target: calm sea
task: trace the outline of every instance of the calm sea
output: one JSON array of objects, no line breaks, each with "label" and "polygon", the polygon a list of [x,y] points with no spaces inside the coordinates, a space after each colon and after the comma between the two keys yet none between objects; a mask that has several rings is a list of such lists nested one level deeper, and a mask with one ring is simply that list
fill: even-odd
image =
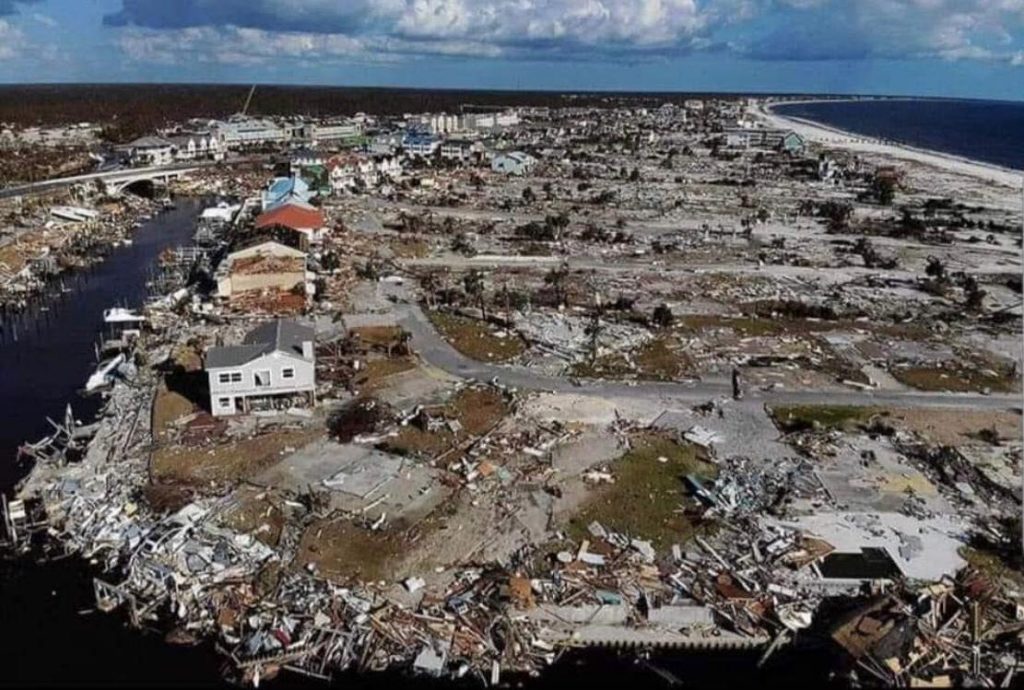
[{"label": "calm sea", "polygon": [[868,100],[801,103],[777,106],[774,110],[779,114],[807,119],[847,131],[956,155],[1010,168],[1024,170],[1024,103],[997,101],[955,100]]}]

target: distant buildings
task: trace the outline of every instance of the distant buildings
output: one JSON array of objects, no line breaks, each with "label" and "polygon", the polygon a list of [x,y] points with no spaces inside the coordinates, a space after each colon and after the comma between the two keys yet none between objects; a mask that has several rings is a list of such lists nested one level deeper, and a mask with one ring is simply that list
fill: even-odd
[{"label": "distant buildings", "polygon": [[327,161],[327,156],[324,152],[312,149],[307,147],[303,147],[292,152],[290,156],[290,163],[293,170],[300,167],[315,166],[323,166]]},{"label": "distant buildings", "polygon": [[441,144],[441,140],[432,134],[417,132],[408,132],[402,139],[401,146],[409,156],[427,157],[431,156],[437,151]]},{"label": "distant buildings", "polygon": [[778,151],[794,154],[802,153],[806,147],[806,143],[802,136],[791,130],[760,128],[737,127],[725,130],[724,135],[725,145],[730,148],[745,149],[753,148]]},{"label": "distant buildings", "polygon": [[441,113],[429,113],[420,115],[406,116],[406,124],[411,129],[423,129],[435,135],[445,135],[463,132],[470,132],[515,126],[520,122],[519,114],[512,109],[500,112],[455,114]]},{"label": "distant buildings", "polygon": [[134,165],[149,166],[163,166],[175,162],[175,148],[171,141],[157,136],[145,136],[132,141],[127,147],[131,161]]},{"label": "distant buildings", "polygon": [[313,329],[291,319],[278,319],[263,324],[248,333],[239,345],[209,348],[205,357],[205,369],[208,375],[211,411],[216,417],[292,404],[297,399],[305,399],[312,405],[315,401],[315,333]]},{"label": "distant buildings", "polygon": [[463,162],[481,158],[484,154],[485,150],[483,144],[477,141],[466,139],[449,138],[443,141],[440,147],[440,154],[443,159],[452,160]]},{"label": "distant buildings", "polygon": [[175,149],[175,159],[180,160],[194,160],[207,158],[217,160],[224,158],[224,151],[217,137],[208,132],[198,132],[196,133],[183,133],[167,137]]},{"label": "distant buildings", "polygon": [[337,143],[352,145],[360,143],[363,139],[363,131],[360,123],[353,121],[345,121],[320,124],[314,124],[306,126],[305,136],[313,146],[324,143]]},{"label": "distant buildings", "polygon": [[387,181],[397,178],[403,170],[400,158],[395,155],[366,156],[355,153],[347,153],[332,157],[327,164],[332,192],[339,193],[361,189],[371,189]]},{"label": "distant buildings", "polygon": [[234,117],[228,120],[214,123],[214,130],[224,148],[230,149],[281,143],[291,139],[291,131],[268,119],[241,117]]},{"label": "distant buildings", "polygon": [[499,153],[492,158],[491,165],[493,171],[505,174],[521,176],[526,174],[533,168],[537,161],[531,156],[523,152],[515,151],[517,152]]}]

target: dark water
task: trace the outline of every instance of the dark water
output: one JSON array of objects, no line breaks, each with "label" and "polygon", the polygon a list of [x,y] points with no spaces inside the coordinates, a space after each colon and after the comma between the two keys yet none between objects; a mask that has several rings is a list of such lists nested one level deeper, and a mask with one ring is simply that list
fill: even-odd
[{"label": "dark water", "polygon": [[956,100],[875,100],[871,101],[836,101],[782,105],[774,108],[779,114],[810,120],[851,132],[934,150],[1024,171],[1024,103]]},{"label": "dark water", "polygon": [[[64,279],[71,292],[56,295],[0,327],[0,490],[8,491],[27,469],[13,464],[18,446],[25,440],[36,440],[52,431],[45,418],[62,419],[66,403],[71,402],[76,417],[88,419],[96,412],[97,400],[80,398],[77,393],[95,364],[94,344],[102,329],[102,310],[114,305],[140,306],[146,294],[145,284],[159,253],[189,240],[200,204],[184,200],[174,209],[160,214],[135,233],[132,246],[115,249],[103,263]],[[116,617],[78,613],[93,606],[91,575],[79,561],[71,560],[40,565],[27,560],[0,561],[0,684],[161,683],[200,683],[216,677],[217,661],[211,652],[167,647],[159,637],[142,635],[124,628]]]}]

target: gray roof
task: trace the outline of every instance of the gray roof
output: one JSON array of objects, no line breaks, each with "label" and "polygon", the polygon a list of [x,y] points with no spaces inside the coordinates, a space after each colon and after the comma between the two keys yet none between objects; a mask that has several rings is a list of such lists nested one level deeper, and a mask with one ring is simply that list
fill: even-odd
[{"label": "gray roof", "polygon": [[128,146],[132,148],[160,148],[170,146],[171,142],[161,137],[153,136],[144,136],[131,142]]},{"label": "gray roof", "polygon": [[217,347],[210,348],[205,355],[206,369],[240,366],[264,355],[277,351],[301,358],[303,341],[313,342],[315,338],[314,329],[289,319],[279,319],[264,323],[247,333],[240,345]]}]

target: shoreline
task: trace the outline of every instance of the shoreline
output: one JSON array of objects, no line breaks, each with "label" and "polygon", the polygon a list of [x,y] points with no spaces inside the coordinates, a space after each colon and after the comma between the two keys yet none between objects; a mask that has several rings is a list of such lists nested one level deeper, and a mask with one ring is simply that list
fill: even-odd
[{"label": "shoreline", "polygon": [[[861,153],[882,155],[932,166],[946,171],[977,178],[1020,191],[1024,176],[1024,171],[1004,167],[982,161],[853,132],[822,123],[802,118],[784,115],[776,112],[775,107],[782,105],[792,105],[798,102],[773,103],[767,102],[759,105],[756,111],[757,116],[772,126],[795,131],[810,142]],[[819,99],[812,99],[798,103],[832,102]]]}]

